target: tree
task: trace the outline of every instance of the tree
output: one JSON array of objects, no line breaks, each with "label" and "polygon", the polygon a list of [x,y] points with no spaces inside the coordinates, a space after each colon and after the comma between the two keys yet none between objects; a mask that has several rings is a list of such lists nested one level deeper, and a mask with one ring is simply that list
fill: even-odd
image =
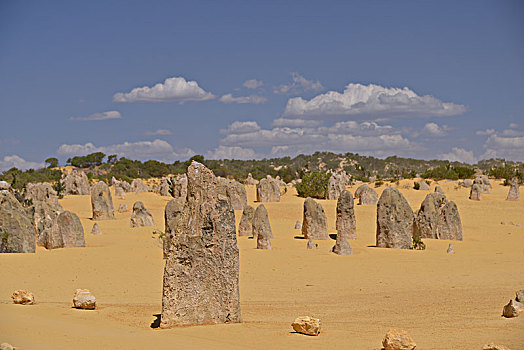
[{"label": "tree", "polygon": [[297,192],[300,197],[309,197],[323,199],[327,198],[328,190],[328,184],[330,176],[327,172],[318,171],[314,171],[308,174],[307,174],[302,177],[302,182],[295,185]]},{"label": "tree", "polygon": [[59,162],[57,158],[52,157],[47,159],[46,158],[45,163],[46,163],[48,168],[54,168],[58,167],[58,162]]},{"label": "tree", "polygon": [[109,155],[107,159],[107,164],[115,164],[117,160],[117,155],[115,154],[111,155]]}]

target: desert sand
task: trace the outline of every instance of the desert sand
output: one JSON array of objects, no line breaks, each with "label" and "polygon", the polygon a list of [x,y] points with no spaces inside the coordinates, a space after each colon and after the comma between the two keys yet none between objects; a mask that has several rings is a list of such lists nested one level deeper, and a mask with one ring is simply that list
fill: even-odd
[{"label": "desert sand", "polygon": [[[337,256],[329,251],[336,241],[318,241],[318,250],[306,250],[307,242],[294,227],[297,220],[302,220],[303,200],[290,187],[279,203],[265,203],[275,237],[272,241],[273,250],[257,250],[255,240],[239,236],[240,260],[240,293],[243,323],[168,329],[155,328],[161,311],[163,266],[161,242],[152,233],[164,229],[163,209],[170,198],[150,193],[128,193],[124,200],[113,197],[115,209],[125,202],[129,208],[139,199],[154,216],[155,227],[129,228],[130,213],[115,213],[116,220],[98,221],[102,235],[90,235],[93,223],[89,196],[68,196],[60,201],[64,208],[78,214],[85,229],[86,248],[47,250],[38,246],[36,254],[0,254],[0,342],[7,342],[22,349],[354,349],[379,349],[385,332],[393,328],[408,330],[420,349],[480,349],[488,342],[503,344],[513,350],[524,349],[524,316],[508,319],[501,316],[503,306],[524,286],[524,200],[513,202],[505,201],[508,189],[493,181],[491,194],[483,194],[480,202],[468,200],[469,188],[455,188],[455,183],[440,181],[448,199],[457,203],[462,220],[464,241],[453,243],[456,254],[446,254],[449,241],[424,240],[428,249],[421,251],[375,248],[376,206],[356,206],[357,239],[350,241],[354,256]],[[294,333],[290,324],[299,315],[319,317],[322,323],[322,333],[317,338]],[[72,309],[72,297],[76,288],[88,288],[97,298],[98,309],[93,311]],[[15,289],[27,289],[35,294],[36,306],[13,305],[10,297]],[[418,209],[427,192],[400,188],[414,209]],[[328,219],[329,233],[335,233],[335,201],[321,200]],[[254,186],[248,186],[248,203],[256,208]],[[502,225],[500,221],[518,223],[523,226]],[[242,211],[236,211],[237,225]]]}]

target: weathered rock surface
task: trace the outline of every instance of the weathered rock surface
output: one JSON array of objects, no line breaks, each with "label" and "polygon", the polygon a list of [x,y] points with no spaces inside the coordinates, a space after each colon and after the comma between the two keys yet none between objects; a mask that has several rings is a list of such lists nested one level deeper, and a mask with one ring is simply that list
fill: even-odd
[{"label": "weathered rock surface", "polygon": [[476,177],[473,182],[474,186],[476,183],[479,187],[481,193],[490,193],[489,189],[493,187],[492,186],[487,176],[486,175],[482,175],[477,177]]},{"label": "weathered rock surface", "polygon": [[503,311],[503,316],[507,318],[517,317],[518,316],[524,312],[524,304],[519,302],[515,300],[511,300],[508,304],[504,306]]},{"label": "weathered rock surface", "polygon": [[257,196],[257,202],[280,202],[280,189],[277,183],[272,179],[266,179],[261,179],[256,188]]},{"label": "weathered rock surface", "polygon": [[501,345],[493,343],[487,343],[489,344],[485,344],[482,349],[485,350],[510,350],[509,348],[503,345]]},{"label": "weathered rock surface", "polygon": [[259,182],[260,181],[253,178],[251,173],[249,173],[247,179],[246,177],[245,183],[248,185],[257,185]]},{"label": "weathered rock surface", "polygon": [[37,243],[40,246],[44,246],[47,238],[46,238],[53,226],[59,214],[65,210],[61,206],[55,207],[43,201],[35,201],[32,207],[32,219],[35,230],[36,231]]},{"label": "weathered rock surface", "polygon": [[39,183],[35,184],[30,182],[27,187],[26,199],[32,200],[33,204],[37,202],[45,202],[51,206],[57,208],[61,208],[61,206],[58,202],[58,198],[57,193],[50,184],[46,183]]},{"label": "weathered rock surface", "polygon": [[329,178],[328,185],[328,198],[326,199],[333,200],[338,200],[338,199],[340,195],[345,189],[345,182],[344,178],[340,175],[336,174],[334,174]]},{"label": "weathered rock surface", "polygon": [[253,218],[253,222],[252,227],[253,237],[257,239],[257,249],[271,249],[271,245],[270,240],[273,236],[269,220],[267,211],[264,205],[262,204],[256,208]]},{"label": "weathered rock surface", "polygon": [[236,210],[242,210],[247,204],[247,196],[245,188],[241,183],[234,181],[229,181],[227,184],[227,196],[228,196],[232,206]]},{"label": "weathered rock surface", "polygon": [[184,198],[184,201],[187,196],[187,191],[188,181],[187,176],[188,175],[184,174],[176,177],[174,181],[173,188],[173,197],[176,198]]},{"label": "weathered rock surface", "polygon": [[97,223],[94,223],[93,228],[92,226],[91,234],[95,234],[97,235],[101,234],[101,231]]},{"label": "weathered rock surface", "polygon": [[115,196],[119,198],[124,199],[125,197],[125,191],[121,184],[119,183],[118,183],[114,185],[115,191]]},{"label": "weathered rock surface", "polygon": [[239,259],[235,225],[234,211],[227,197],[217,193],[217,181],[212,171],[200,163],[194,162],[187,169],[188,188],[187,201],[178,217],[179,222],[172,236],[164,273],[161,324],[162,328],[203,324],[230,323],[241,322],[239,295]]},{"label": "weathered rock surface", "polygon": [[477,184],[473,184],[471,188],[470,193],[469,199],[471,200],[475,200],[480,201],[481,199],[481,193],[482,191],[481,187]]},{"label": "weathered rock surface", "polygon": [[298,220],[297,220],[295,225],[295,229],[302,229],[302,223]]},{"label": "weathered rock surface", "polygon": [[516,298],[515,300],[521,303],[524,303],[524,289],[522,290],[518,290],[516,293]]},{"label": "weathered rock surface", "polygon": [[402,194],[395,188],[388,186],[383,192],[377,204],[377,219],[376,246],[384,248],[412,249],[413,213],[408,202]]},{"label": "weathered rock surface", "polygon": [[171,242],[173,238],[173,234],[177,231],[177,227],[183,224],[183,218],[180,214],[183,212],[186,201],[186,197],[179,197],[170,200],[167,204],[165,208],[164,218],[165,220],[165,235],[163,241],[163,248],[164,258],[168,257],[170,247],[172,246]]},{"label": "weathered rock surface", "polygon": [[382,343],[384,350],[412,350],[416,348],[416,344],[406,331],[402,330],[391,330],[386,333]]},{"label": "weathered rock surface", "polygon": [[301,316],[296,318],[292,324],[294,331],[300,333],[313,336],[318,336],[321,330],[320,319],[307,316]]},{"label": "weathered rock surface", "polygon": [[162,196],[172,197],[171,190],[172,186],[175,178],[163,177],[158,187],[158,193]]},{"label": "weathered rock surface", "polygon": [[132,191],[138,194],[138,193],[147,192],[151,191],[151,188],[148,186],[144,184],[142,180],[137,178],[138,179],[134,179],[131,183],[131,187]]},{"label": "weathered rock surface", "polygon": [[415,182],[417,185],[418,183],[418,190],[422,190],[429,191],[430,189],[429,185],[424,181],[423,180],[420,180]]},{"label": "weathered rock surface", "polygon": [[64,211],[58,215],[54,222],[51,230],[49,230],[42,243],[46,249],[66,248],[73,247],[85,247],[84,232],[83,227],[77,215],[68,211]]},{"label": "weathered rock surface", "polygon": [[359,186],[355,192],[355,198],[359,198],[359,205],[376,205],[378,200],[378,196],[375,190],[371,188],[368,185],[364,184],[360,186]]},{"label": "weathered rock surface", "polygon": [[352,249],[349,243],[348,239],[356,239],[356,223],[354,209],[354,202],[352,194],[348,191],[344,190],[339,197],[336,210],[337,214],[336,224],[337,232],[336,244],[332,249],[333,252],[340,255],[352,255]]},{"label": "weathered rock surface", "polygon": [[119,213],[127,212],[128,210],[127,204],[120,204],[118,210]]},{"label": "weathered rock surface", "polygon": [[90,310],[94,310],[96,307],[96,299],[95,297],[89,290],[85,289],[77,289],[75,292],[73,299],[73,304],[74,308]]},{"label": "weathered rock surface", "polygon": [[511,201],[519,201],[520,199],[520,192],[518,183],[516,180],[512,180],[510,184],[510,187],[506,200]]},{"label": "weathered rock surface", "polygon": [[15,197],[15,196],[8,191],[4,191],[0,193],[0,253],[34,253],[36,245],[35,242],[35,231],[30,218],[25,210]]},{"label": "weathered rock surface", "polygon": [[10,344],[8,343],[3,343],[1,344],[0,345],[0,350],[13,350],[18,349],[16,348]]},{"label": "weathered rock surface", "polygon": [[26,290],[15,290],[17,291],[13,292],[12,297],[13,303],[17,304],[28,305],[32,305],[35,303],[34,294]]},{"label": "weathered rock surface", "polygon": [[416,213],[413,227],[414,231],[413,234],[421,238],[427,238],[438,239],[437,229],[439,221],[439,215],[441,208],[447,203],[445,196],[438,192],[434,192],[427,195],[421,204],[420,208]]},{"label": "weathered rock surface", "polygon": [[455,253],[452,243],[451,244],[450,242],[447,250],[447,254],[453,254]]},{"label": "weathered rock surface", "polygon": [[130,221],[130,228],[149,226],[154,226],[154,222],[152,214],[146,209],[142,201],[136,201],[133,206],[133,212]]},{"label": "weathered rock surface", "polygon": [[94,186],[91,191],[91,201],[93,217],[93,220],[103,220],[114,219],[114,210],[113,206],[112,197],[108,186],[104,182],[100,181],[99,183]]},{"label": "weathered rock surface", "polygon": [[443,189],[438,185],[436,185],[435,188],[434,192],[443,194],[444,195],[445,193]]},{"label": "weathered rock surface", "polygon": [[313,199],[309,197],[304,201],[302,233],[307,240],[309,238],[323,240],[329,239],[327,228],[327,221],[325,213],[323,208],[321,204],[317,202]]},{"label": "weathered rock surface", "polygon": [[316,249],[317,247],[317,246],[314,242],[312,238],[309,238],[308,241],[307,245],[307,249],[311,250],[312,249]]},{"label": "weathered rock surface", "polygon": [[243,211],[241,219],[239,224],[238,235],[241,236],[247,236],[252,237],[253,235],[253,220],[255,212],[254,208],[248,205],[246,205]]},{"label": "weathered rock surface", "polygon": [[90,195],[90,190],[89,181],[86,174],[82,171],[77,171],[75,170],[70,173],[62,177],[61,181],[64,188],[64,195]]},{"label": "weathered rock surface", "polygon": [[461,219],[456,205],[453,201],[449,201],[440,209],[439,214],[437,228],[437,238],[447,240],[456,240],[463,241]]},{"label": "weathered rock surface", "polygon": [[11,189],[11,187],[9,183],[5,181],[1,180],[0,183],[0,191],[10,191]]},{"label": "weathered rock surface", "polygon": [[473,180],[469,179],[465,179],[465,180],[461,182],[461,184],[463,187],[467,187],[468,188],[472,186],[473,184]]}]

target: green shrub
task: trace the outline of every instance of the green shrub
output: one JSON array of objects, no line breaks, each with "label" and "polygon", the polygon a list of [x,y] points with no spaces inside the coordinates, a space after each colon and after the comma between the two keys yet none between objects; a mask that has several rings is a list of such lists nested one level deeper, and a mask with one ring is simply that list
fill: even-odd
[{"label": "green shrub", "polygon": [[426,248],[425,243],[421,240],[420,236],[416,235],[413,235],[412,239],[413,245],[413,249],[418,250],[425,250]]},{"label": "green shrub", "polygon": [[420,188],[420,184],[418,182],[414,182],[414,188],[415,190],[419,190]]},{"label": "green shrub", "polygon": [[380,180],[375,181],[375,185],[374,183],[375,188],[382,186],[384,183],[384,181]]},{"label": "green shrub", "polygon": [[327,197],[328,189],[328,184],[330,176],[327,172],[318,171],[314,171],[308,174],[307,174],[302,177],[302,182],[295,185],[297,192],[299,197],[310,197],[314,198],[323,199]]}]

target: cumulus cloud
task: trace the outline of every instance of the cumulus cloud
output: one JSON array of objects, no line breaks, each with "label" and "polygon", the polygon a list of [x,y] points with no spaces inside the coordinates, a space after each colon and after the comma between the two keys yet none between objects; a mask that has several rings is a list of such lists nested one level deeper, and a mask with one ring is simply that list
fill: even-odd
[{"label": "cumulus cloud", "polygon": [[240,159],[238,160],[254,159],[258,157],[256,153],[253,149],[249,148],[245,148],[234,146],[228,147],[230,146],[224,146],[222,145],[212,151],[208,151],[206,154],[206,158],[211,159]]},{"label": "cumulus cloud", "polygon": [[159,129],[155,131],[147,131],[143,134],[150,136],[163,135],[172,135],[172,133],[170,130],[164,129]]},{"label": "cumulus cloud", "polygon": [[331,119],[345,119],[349,117],[353,119],[376,117],[425,116],[451,116],[465,113],[466,106],[443,102],[430,95],[420,96],[406,87],[402,88],[388,88],[373,84],[365,85],[350,82],[342,93],[332,90],[308,100],[298,97],[289,99],[285,108],[284,116],[306,119],[311,119],[331,117]]},{"label": "cumulus cloud", "polygon": [[518,161],[524,161],[524,133],[521,133],[521,136],[509,136],[494,134],[488,137],[484,145],[485,154],[481,157],[485,159],[492,158],[503,158],[510,159]]},{"label": "cumulus cloud", "polygon": [[485,129],[487,130],[482,130],[476,131],[476,134],[479,135],[490,135],[494,133],[495,133],[495,129]]},{"label": "cumulus cloud", "polygon": [[439,155],[441,159],[445,160],[462,162],[464,163],[473,164],[477,162],[477,160],[472,151],[468,151],[462,148],[454,147],[453,147],[450,153],[444,153]]},{"label": "cumulus cloud", "polygon": [[256,89],[262,86],[263,86],[263,82],[255,79],[249,79],[251,80],[246,80],[243,84],[244,87],[250,89]]},{"label": "cumulus cloud", "polygon": [[364,122],[360,123],[350,121],[346,122],[340,122],[328,127],[277,127],[270,129],[260,129],[249,131],[235,132],[230,128],[225,137],[220,141],[220,145],[230,147],[242,147],[256,150],[260,148],[270,149],[273,156],[293,155],[318,151],[347,152],[356,152],[380,156],[396,154],[398,152],[408,153],[420,147],[402,136],[399,131],[388,125],[379,125],[373,122]]},{"label": "cumulus cloud", "polygon": [[223,134],[241,134],[246,133],[255,132],[261,129],[261,128],[256,121],[236,121],[229,125],[227,129],[224,129],[220,131]]},{"label": "cumulus cloud", "polygon": [[96,152],[102,152],[106,154],[116,154],[120,157],[124,157],[134,159],[156,159],[168,162],[176,160],[187,159],[196,153],[190,148],[177,149],[176,151],[167,141],[157,139],[153,141],[126,142],[125,143],[106,146],[96,146],[92,143],[80,144],[63,144],[57,149],[57,154],[61,156],[66,156],[85,155]]},{"label": "cumulus cloud", "polygon": [[27,161],[17,155],[13,155],[9,156],[5,156],[0,162],[0,171],[5,171],[15,167],[22,170],[33,169],[39,169],[44,167],[45,165],[44,163]]},{"label": "cumulus cloud", "polygon": [[317,126],[321,124],[321,122],[317,120],[293,119],[287,118],[286,118],[278,118],[273,121],[272,125],[276,127],[313,127]]},{"label": "cumulus cloud", "polygon": [[216,98],[216,96],[200,88],[196,81],[187,81],[182,77],[174,77],[165,79],[164,83],[159,83],[151,87],[146,86],[132,89],[129,93],[116,93],[113,97],[113,102],[176,102],[183,103],[189,101],[204,101]]},{"label": "cumulus cloud", "polygon": [[441,127],[437,124],[432,122],[426,124],[423,129],[423,132],[432,136],[442,137],[443,136],[447,135],[447,134],[443,127]]},{"label": "cumulus cloud", "polygon": [[314,91],[318,92],[324,90],[323,85],[319,81],[315,81],[309,80],[305,78],[299,74],[294,71],[291,75],[292,79],[292,83],[290,84],[279,85],[279,86],[273,88],[273,92],[276,94],[281,94],[296,93],[301,90],[308,91]]},{"label": "cumulus cloud", "polygon": [[108,112],[95,113],[86,117],[70,117],[69,120],[74,121],[91,121],[100,120],[117,119],[121,119],[122,115],[117,111],[106,111]]},{"label": "cumulus cloud", "polygon": [[228,104],[232,103],[243,104],[249,104],[247,103],[255,104],[259,104],[267,102],[267,99],[264,97],[256,95],[245,96],[237,97],[233,97],[232,94],[226,94],[219,98],[220,102]]}]

